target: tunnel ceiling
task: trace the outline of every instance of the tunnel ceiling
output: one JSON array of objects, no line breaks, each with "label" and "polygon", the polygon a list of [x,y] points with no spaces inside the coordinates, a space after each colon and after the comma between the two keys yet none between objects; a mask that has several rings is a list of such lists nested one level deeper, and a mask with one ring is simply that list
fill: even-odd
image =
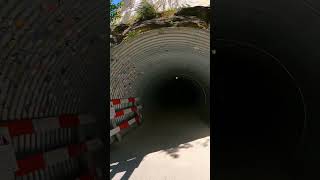
[{"label": "tunnel ceiling", "polygon": [[105,33],[103,27],[105,27],[104,19],[105,13],[103,8],[105,3],[104,1],[51,1],[25,1],[12,0],[8,1],[0,1],[0,15],[1,19],[0,24],[1,28],[0,37],[1,54],[0,65],[0,116],[1,120],[54,116],[62,114],[70,114],[91,111],[87,109],[95,105],[88,103],[97,100],[97,95],[100,88],[95,88],[100,85],[91,80],[93,79],[104,81],[102,74],[105,70],[105,55],[98,54],[95,52],[104,52],[101,48],[105,47],[105,43],[100,36]]},{"label": "tunnel ceiling", "polygon": [[171,27],[152,30],[141,34],[136,37],[129,40],[130,41],[125,41],[111,49],[111,83],[110,88],[111,98],[121,98],[138,96],[147,88],[148,84],[161,79],[162,77],[184,73],[193,77],[202,84],[205,88],[209,88],[210,70],[210,32],[207,30],[185,27]]}]

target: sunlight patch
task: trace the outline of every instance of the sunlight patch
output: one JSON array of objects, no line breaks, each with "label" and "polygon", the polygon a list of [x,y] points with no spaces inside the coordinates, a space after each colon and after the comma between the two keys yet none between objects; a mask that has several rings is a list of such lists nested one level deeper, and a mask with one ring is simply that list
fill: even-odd
[{"label": "sunlight patch", "polygon": [[113,180],[121,180],[121,179],[126,172],[127,171],[124,171],[120,172],[116,174],[115,175],[112,179]]}]

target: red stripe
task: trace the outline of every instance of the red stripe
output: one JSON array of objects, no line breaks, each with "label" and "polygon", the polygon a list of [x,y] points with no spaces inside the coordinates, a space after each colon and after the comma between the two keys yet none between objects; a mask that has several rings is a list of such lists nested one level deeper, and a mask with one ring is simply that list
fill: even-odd
[{"label": "red stripe", "polygon": [[129,102],[135,102],[135,98],[128,98]]},{"label": "red stripe", "polygon": [[139,123],[140,125],[140,116],[138,114],[135,118],[135,119],[138,125]]},{"label": "red stripe", "polygon": [[138,111],[137,110],[137,107],[135,106],[130,108],[132,109],[131,110],[134,112]]},{"label": "red stripe", "polygon": [[59,119],[60,127],[63,128],[68,128],[75,127],[80,125],[80,121],[78,117],[79,116],[60,116]]},{"label": "red stripe", "polygon": [[122,110],[118,111],[117,110],[115,117],[118,117],[124,115],[124,111]]},{"label": "red stripe", "polygon": [[82,143],[80,144],[75,144],[68,146],[68,153],[70,157],[74,157],[78,156],[83,153],[88,151],[88,149],[86,143]]},{"label": "red stripe", "polygon": [[30,119],[27,119],[23,120],[16,120],[9,123],[8,122],[8,127],[10,135],[13,136],[17,136],[21,134],[32,134],[34,129],[33,128],[32,120]]},{"label": "red stripe", "polygon": [[121,103],[120,99],[115,99],[111,100],[113,105],[116,105]]},{"label": "red stripe", "polygon": [[129,127],[129,125],[128,121],[126,121],[124,122],[119,125],[120,129],[125,129]]},{"label": "red stripe", "polygon": [[16,175],[18,176],[22,176],[34,171],[38,170],[43,169],[46,167],[44,159],[42,154],[38,154],[40,155],[36,155],[28,157],[22,160],[18,160],[17,163],[18,167],[18,171],[16,171]]}]

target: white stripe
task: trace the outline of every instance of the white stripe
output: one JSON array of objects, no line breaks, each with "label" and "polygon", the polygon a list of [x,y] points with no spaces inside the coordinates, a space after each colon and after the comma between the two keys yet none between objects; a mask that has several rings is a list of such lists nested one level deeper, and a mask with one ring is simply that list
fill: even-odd
[{"label": "white stripe", "polygon": [[119,131],[120,133],[120,127],[117,127],[117,128],[110,130],[110,137],[118,133]]},{"label": "white stripe", "polygon": [[43,132],[52,130],[60,128],[59,119],[54,117],[50,117],[52,118],[36,119],[32,120],[33,124],[34,127],[36,132]]},{"label": "white stripe", "polygon": [[44,153],[44,157],[46,164],[51,165],[57,164],[58,163],[69,159],[69,157],[68,150],[66,148],[62,148],[60,149],[55,150],[48,152]]},{"label": "white stripe", "polygon": [[126,114],[133,112],[131,108],[126,109],[123,110],[125,115]]},{"label": "white stripe", "polygon": [[130,125],[134,124],[136,121],[134,117],[133,119],[129,120],[128,123]]},{"label": "white stripe", "polygon": [[115,108],[111,107],[110,110],[110,119],[116,118],[115,117],[116,113],[115,112]]},{"label": "white stripe", "polygon": [[124,104],[129,103],[129,99],[122,99],[120,100],[121,104]]}]

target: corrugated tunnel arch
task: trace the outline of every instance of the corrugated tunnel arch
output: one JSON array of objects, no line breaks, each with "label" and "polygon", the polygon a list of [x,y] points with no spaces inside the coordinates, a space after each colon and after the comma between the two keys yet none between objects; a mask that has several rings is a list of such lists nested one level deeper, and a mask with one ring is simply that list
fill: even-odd
[{"label": "corrugated tunnel arch", "polygon": [[[93,83],[89,80],[100,73],[102,68],[97,69],[100,59],[95,52],[102,47],[103,41],[100,37],[104,32],[91,31],[95,28],[98,29],[104,23],[97,20],[101,18],[102,14],[98,10],[102,3],[98,1],[96,4],[79,1],[74,4],[71,2],[65,2],[61,7],[54,3],[34,3],[32,7],[26,10],[27,3],[11,1],[7,4],[3,4],[6,9],[11,9],[11,12],[2,11],[2,21],[3,29],[1,43],[2,48],[1,57],[1,77],[2,83],[1,96],[2,98],[1,119],[6,120],[10,120],[20,118],[27,118],[51,116],[66,113],[75,113],[88,111],[88,104],[84,102],[91,100],[87,94],[95,95],[90,93]],[[78,10],[85,3],[88,9]],[[21,27],[18,27],[17,23],[21,23]]]},{"label": "corrugated tunnel arch", "polygon": [[[168,173],[180,178],[198,179],[200,173],[203,179],[208,179],[210,166],[209,159],[210,155],[209,151],[210,135],[209,119],[210,85],[210,30],[188,27],[166,27],[147,31],[130,38],[111,49],[110,89],[111,99],[135,97],[139,97],[142,105],[142,123],[134,131],[127,134],[124,129],[122,141],[110,144],[110,179],[116,179],[122,168],[126,171],[122,179],[140,179],[146,177],[153,179],[160,177],[165,177]],[[180,169],[179,164],[186,164],[186,169],[193,168],[193,173],[180,173],[174,172],[176,168]],[[201,163],[201,168],[196,168],[188,161],[183,158],[196,158],[193,162]],[[201,158],[196,155],[199,151],[203,152]],[[157,172],[161,165],[163,172]],[[195,153],[195,155],[187,155],[187,153]],[[163,163],[169,165],[163,168]],[[147,157],[153,157],[147,161]],[[202,146],[203,141],[207,142]],[[133,158],[133,161],[128,161]]]},{"label": "corrugated tunnel arch", "polygon": [[[187,80],[189,76],[200,86],[200,90],[209,97],[210,83],[210,31],[200,29],[185,27],[177,28],[162,28],[148,31],[121,43],[111,49],[111,76],[110,93],[112,99],[117,98],[140,97],[142,102],[148,102],[146,94],[151,91],[150,86],[155,86],[158,82],[173,79],[177,76],[185,77]],[[175,101],[175,99],[170,99],[170,93],[167,97],[168,104]],[[208,98],[205,102],[209,102]]]}]

